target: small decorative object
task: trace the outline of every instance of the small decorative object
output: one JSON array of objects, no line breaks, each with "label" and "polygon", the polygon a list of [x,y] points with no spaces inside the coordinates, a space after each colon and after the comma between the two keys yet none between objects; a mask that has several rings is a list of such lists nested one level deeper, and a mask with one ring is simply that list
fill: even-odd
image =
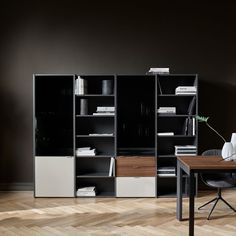
[{"label": "small decorative object", "polygon": [[231,140],[231,142],[233,146],[233,154],[232,159],[235,160],[236,160],[236,133],[232,133]]},{"label": "small decorative object", "polygon": [[87,115],[88,113],[88,99],[86,99],[82,98],[81,100],[80,98],[80,115]]},{"label": "small decorative object", "polygon": [[108,95],[113,94],[113,81],[111,80],[102,80],[102,94],[104,95]]},{"label": "small decorative object", "polygon": [[233,146],[231,142],[226,142],[225,138],[210,125],[209,125],[208,121],[209,117],[197,116],[196,115],[196,120],[198,120],[200,122],[205,122],[207,126],[217,134],[224,142],[224,144],[222,150],[222,158],[227,161],[228,161],[232,160],[233,152]]}]

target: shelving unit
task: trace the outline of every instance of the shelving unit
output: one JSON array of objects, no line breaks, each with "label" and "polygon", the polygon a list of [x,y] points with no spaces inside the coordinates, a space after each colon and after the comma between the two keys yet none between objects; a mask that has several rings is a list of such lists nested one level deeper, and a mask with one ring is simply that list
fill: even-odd
[{"label": "shelving unit", "polygon": [[[198,113],[198,93],[194,94],[175,95],[175,89],[179,86],[194,86],[198,89],[198,80],[197,75],[174,74],[162,75],[57,75],[34,75],[34,145],[35,179],[35,197],[76,197],[78,188],[96,186],[96,197],[174,197],[176,193],[176,176],[170,173],[167,177],[158,171],[168,166],[171,172],[176,165],[175,145],[193,145],[198,146],[198,126],[195,122],[195,133],[190,128],[186,129],[186,121],[194,119]],[[176,114],[158,114],[158,107],[176,107]],[[96,107],[114,107],[115,112],[108,115],[99,111]],[[78,148],[86,148],[96,149],[95,155],[82,153],[77,154]],[[111,82],[112,88],[107,90],[103,87],[105,80]],[[186,177],[183,184],[184,194],[188,194],[187,189],[188,181]],[[77,81],[83,81],[84,88],[78,87]],[[172,131],[175,135],[163,135]],[[110,169],[112,161],[114,163]]]},{"label": "shelving unit", "polygon": [[[159,107],[176,107],[176,114],[162,114],[156,113],[156,129],[157,133],[168,132],[173,132],[175,135],[157,135],[156,139],[157,147],[156,153],[157,163],[157,172],[159,168],[174,168],[176,171],[176,166],[175,145],[194,145],[198,146],[198,134],[197,121],[195,124],[195,134],[185,134],[186,130],[186,119],[190,118],[191,119],[195,118],[198,113],[198,98],[197,100],[198,92],[194,95],[175,95],[175,89],[179,86],[196,86],[198,91],[198,84],[197,75],[157,75],[156,86],[156,112]],[[157,176],[157,197],[165,197],[176,196],[176,176]],[[187,185],[187,179],[184,179],[183,186]],[[187,188],[183,187],[184,191],[184,194],[187,194]]]},{"label": "shelving unit", "polygon": [[74,75],[53,75],[37,74],[33,76],[34,94],[33,119],[33,149],[35,182],[34,197],[74,197],[74,161],[74,121],[74,98],[73,94],[74,88]]},{"label": "shelving unit", "polygon": [[[75,107],[76,113],[75,117],[76,123],[76,131],[75,138],[76,136],[75,149],[85,147],[91,147],[91,149],[96,149],[96,156],[76,156],[76,190],[83,187],[96,186],[96,196],[115,196],[115,187],[114,189],[115,181],[114,179],[115,169],[113,165],[112,175],[109,176],[111,158],[116,156],[115,145],[116,140],[115,121],[115,115],[107,115],[103,114],[94,115],[97,111],[97,106],[110,107],[115,107],[116,80],[114,76],[80,76],[78,77],[86,81],[87,89],[86,94],[80,94],[75,96]],[[112,81],[113,87],[113,94],[102,94],[102,80],[108,80]],[[88,114],[80,114],[81,110],[80,99],[87,99],[87,110]],[[90,134],[101,134],[99,135],[88,135]],[[103,134],[113,134],[111,135],[101,135]],[[103,180],[103,185],[101,181],[101,180]]]}]

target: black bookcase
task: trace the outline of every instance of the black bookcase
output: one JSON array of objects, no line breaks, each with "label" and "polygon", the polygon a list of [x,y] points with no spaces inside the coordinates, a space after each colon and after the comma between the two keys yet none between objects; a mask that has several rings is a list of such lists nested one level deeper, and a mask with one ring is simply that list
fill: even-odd
[{"label": "black bookcase", "polygon": [[[159,175],[159,168],[176,168],[175,145],[194,145],[198,148],[198,125],[195,121],[195,132],[189,132],[186,128],[187,121],[196,117],[198,113],[198,76],[194,74],[130,75],[70,75],[44,74],[42,75],[34,75],[34,123],[33,136],[35,168],[35,186],[44,186],[43,182],[45,169],[40,163],[48,158],[50,166],[52,157],[60,157],[69,158],[73,157],[67,170],[59,169],[54,171],[61,174],[57,175],[63,180],[64,176],[69,180],[73,176],[71,182],[73,186],[73,196],[76,196],[76,191],[82,187],[96,186],[96,197],[118,197],[117,188],[118,183],[124,186],[125,179],[136,186],[142,191],[142,185],[148,185],[147,196],[153,196],[149,188],[154,188],[154,195],[158,197],[176,196],[176,175]],[[71,192],[65,195],[60,191],[60,184],[56,183],[55,178],[53,182],[48,177],[48,183],[52,182],[48,195],[43,188],[42,194],[34,194],[38,196],[71,196]],[[179,86],[195,86],[197,90],[196,94],[184,95],[175,95],[175,89]],[[77,155],[77,149],[87,147],[97,150],[95,155]],[[176,107],[176,114],[167,113],[163,114],[157,113],[158,107]],[[114,107],[114,114],[99,113],[96,107]],[[79,91],[77,85],[78,80],[83,80],[83,89]],[[120,175],[116,174],[116,163],[120,163],[119,170]],[[104,81],[112,86],[110,90],[104,87]],[[157,135],[166,132],[173,132],[175,135]],[[185,177],[183,185],[187,187],[188,181]],[[58,192],[53,193],[54,186],[58,188]],[[41,172],[40,181],[37,176]],[[121,192],[121,197],[124,192],[124,187]],[[187,194],[186,187],[183,192]],[[58,166],[55,161],[54,167]],[[112,172],[111,165],[113,159]],[[44,166],[48,164],[46,160]],[[62,161],[60,167],[64,165]],[[54,169],[52,166],[52,174]]]},{"label": "black bookcase", "polygon": [[[106,197],[107,196],[115,196],[115,172],[114,174],[115,166],[112,167],[113,171],[109,176],[111,158],[115,158],[116,152],[115,146],[116,140],[116,108],[115,104],[116,94],[116,79],[114,75],[81,75],[76,78],[76,80],[80,79],[84,80],[85,89],[82,93],[75,95],[75,124],[76,130],[75,134],[76,140],[75,145],[75,149],[86,147],[90,147],[92,149],[96,149],[96,155],[93,156],[83,155],[76,156],[76,189],[91,186],[96,186],[96,196]],[[108,115],[105,113],[97,114],[97,107],[115,107],[114,115]],[[108,94],[104,93],[102,86],[103,86],[103,81],[111,81],[111,92]],[[81,102],[84,98],[86,101],[85,115],[81,110],[82,102]]]},{"label": "black bookcase", "polygon": [[[196,74],[191,75],[181,74],[171,74],[167,75],[157,75],[156,79],[156,146],[157,168],[157,197],[176,196],[176,164],[175,145],[192,145],[196,146],[196,152],[197,154],[198,140],[198,125],[195,118],[198,113],[198,79]],[[175,90],[179,86],[195,86],[197,89],[196,94],[182,94],[176,95]],[[161,114],[157,112],[160,107],[176,107],[176,114]],[[158,175],[158,168],[174,168],[175,172],[174,176],[168,175]],[[192,131],[193,127],[188,127],[188,121],[193,119],[194,125],[194,134]],[[164,133],[173,132],[174,135],[165,135],[159,136],[158,133]],[[184,179],[183,186],[187,186],[188,180]],[[184,191],[184,194],[187,194],[187,188],[183,187]],[[197,179],[196,181],[196,189],[197,187]]]},{"label": "black bookcase", "polygon": [[75,197],[74,170],[74,87],[74,80],[75,76],[72,74],[37,74],[33,76],[34,105],[33,106],[33,148],[34,166],[35,184],[34,193],[35,197]]}]

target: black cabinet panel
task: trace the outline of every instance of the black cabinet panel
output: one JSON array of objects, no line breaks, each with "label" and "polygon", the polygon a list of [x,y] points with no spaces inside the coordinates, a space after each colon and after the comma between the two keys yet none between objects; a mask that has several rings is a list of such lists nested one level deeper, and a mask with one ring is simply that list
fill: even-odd
[{"label": "black cabinet panel", "polygon": [[35,75],[34,79],[35,93],[35,115],[34,119],[35,125],[35,154],[41,156],[48,155],[52,156],[65,155],[73,155],[73,93],[74,75],[63,76],[49,75]]}]

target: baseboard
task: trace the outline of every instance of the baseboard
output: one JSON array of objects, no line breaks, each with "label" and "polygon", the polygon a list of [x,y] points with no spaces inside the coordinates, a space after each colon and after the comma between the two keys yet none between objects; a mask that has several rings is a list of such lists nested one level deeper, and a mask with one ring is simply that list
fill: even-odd
[{"label": "baseboard", "polygon": [[17,182],[13,183],[0,183],[0,191],[31,191],[35,188],[33,188],[33,183],[31,182]]}]

